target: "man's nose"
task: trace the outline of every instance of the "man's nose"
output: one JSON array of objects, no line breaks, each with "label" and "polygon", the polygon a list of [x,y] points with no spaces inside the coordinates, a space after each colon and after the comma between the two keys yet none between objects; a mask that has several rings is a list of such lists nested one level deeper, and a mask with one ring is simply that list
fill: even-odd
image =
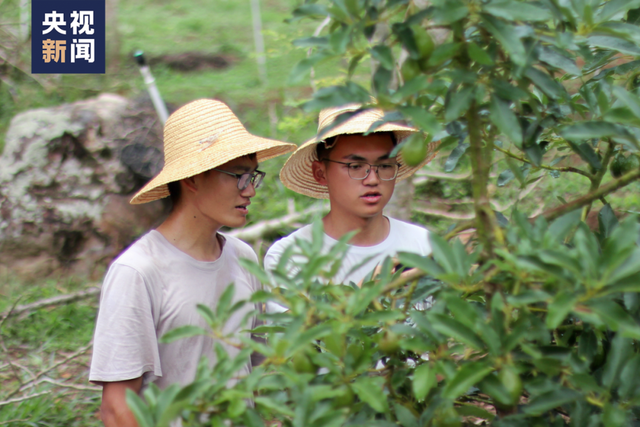
[{"label": "man's nose", "polygon": [[375,185],[379,184],[379,178],[377,172],[377,167],[371,166],[367,177],[365,178],[363,183],[366,185]]},{"label": "man's nose", "polygon": [[244,197],[251,198],[255,196],[256,194],[256,190],[254,186],[253,182],[250,182],[248,186],[243,190],[239,193]]}]

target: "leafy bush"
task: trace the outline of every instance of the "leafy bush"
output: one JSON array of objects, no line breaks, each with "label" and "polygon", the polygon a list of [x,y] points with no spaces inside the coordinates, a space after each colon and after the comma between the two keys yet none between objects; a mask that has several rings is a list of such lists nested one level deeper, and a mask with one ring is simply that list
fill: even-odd
[{"label": "leafy bush", "polygon": [[[230,360],[220,349],[220,362],[212,368],[202,365],[197,381],[185,388],[147,389],[145,401],[129,396],[141,425],[166,425],[171,418],[181,413],[186,425],[264,425],[264,420],[277,420],[289,426],[456,426],[484,422],[497,426],[640,426],[639,351],[640,227],[633,216],[619,223],[606,196],[638,179],[638,138],[640,134],[640,102],[634,70],[638,66],[640,1],[614,0],[602,3],[589,0],[493,1],[435,0],[427,7],[401,0],[334,0],[327,2],[307,2],[293,11],[294,18],[330,19],[327,35],[298,40],[296,45],[314,48],[313,54],[294,69],[295,77],[324,61],[346,56],[350,78],[345,85],[321,88],[304,107],[310,111],[355,100],[370,106],[372,92],[379,106],[392,111],[384,120],[407,119],[425,133],[398,147],[411,163],[419,162],[427,144],[440,139],[442,151],[450,147],[449,170],[465,155],[473,167],[474,219],[460,223],[443,238],[432,234],[433,257],[399,254],[400,263],[417,269],[405,276],[393,272],[391,259],[384,264],[381,273],[361,286],[330,283],[341,259],[348,236],[330,253],[321,253],[321,227],[315,226],[313,241],[290,249],[284,260],[299,252],[304,260],[291,278],[282,266],[268,275],[259,266],[246,264],[273,291],[255,294],[254,301],[274,299],[290,308],[286,314],[264,316],[273,323],[254,332],[267,334],[267,343],[242,342],[244,359],[253,350],[263,354],[266,362],[232,386],[225,386],[243,359]],[[500,186],[525,186],[543,175],[579,174],[590,182],[590,191],[533,218],[514,210],[509,219],[496,215],[489,204],[489,173],[497,159],[507,165],[498,178]],[[358,64],[370,55],[376,66],[368,89],[355,82]],[[216,312],[201,306],[216,337],[230,309],[221,305]],[[583,223],[595,201],[602,202],[597,233]],[[454,238],[460,231],[475,228],[477,236],[466,244]],[[174,339],[194,332],[187,328],[172,333]],[[255,395],[255,407],[246,403]]]}]

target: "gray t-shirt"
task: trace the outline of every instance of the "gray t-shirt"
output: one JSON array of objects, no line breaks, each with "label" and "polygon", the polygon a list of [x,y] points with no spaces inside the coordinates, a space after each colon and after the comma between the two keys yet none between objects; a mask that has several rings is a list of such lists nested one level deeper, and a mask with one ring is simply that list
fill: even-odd
[{"label": "gray t-shirt", "polygon": [[[223,236],[224,242],[220,258],[212,262],[198,261],[175,247],[158,231],[152,230],[137,241],[120,256],[110,267],[103,284],[95,333],[89,380],[99,383],[128,380],[142,376],[144,385],[154,381],[161,389],[173,383],[185,385],[193,381],[199,360],[204,356],[215,364],[216,358],[211,337],[202,335],[178,340],[168,344],[159,344],[158,339],[170,330],[183,325],[194,325],[209,329],[207,323],[196,311],[196,304],[203,304],[215,309],[222,293],[231,283],[235,284],[234,303],[240,300],[248,300],[260,286],[258,280],[239,265],[238,258],[246,258],[257,263],[257,257],[249,245],[232,236]],[[257,326],[255,316],[242,323],[248,312],[261,309],[259,305],[248,303],[234,314],[224,328],[225,332],[249,336],[249,332],[240,332]],[[237,348],[221,342],[232,358],[239,352]],[[248,359],[247,364],[238,375],[245,376],[252,370]]]}]

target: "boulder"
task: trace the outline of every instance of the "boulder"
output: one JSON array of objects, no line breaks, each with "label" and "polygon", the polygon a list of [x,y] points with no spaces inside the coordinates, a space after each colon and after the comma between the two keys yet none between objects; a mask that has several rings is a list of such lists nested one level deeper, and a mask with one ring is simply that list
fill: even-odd
[{"label": "boulder", "polygon": [[162,168],[162,127],[149,103],[133,102],[117,95],[104,94],[95,98],[55,107],[27,111],[14,116],[6,136],[4,150],[0,158],[0,271],[24,278],[35,279],[63,273],[95,278],[102,274],[106,265],[124,248],[145,231],[159,222],[165,213],[167,207],[160,201],[144,205],[129,205],[128,200],[144,183]]}]

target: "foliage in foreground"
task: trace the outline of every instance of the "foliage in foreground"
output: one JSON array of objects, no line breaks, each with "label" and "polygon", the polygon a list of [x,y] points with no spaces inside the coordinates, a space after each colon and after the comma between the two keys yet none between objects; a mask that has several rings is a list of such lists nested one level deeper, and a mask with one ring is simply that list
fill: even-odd
[{"label": "foliage in foreground", "polygon": [[[640,251],[637,240],[640,227],[633,217],[619,224],[611,218],[603,218],[601,233],[592,233],[580,220],[579,210],[549,224],[542,218],[532,224],[519,214],[505,231],[507,243],[500,258],[478,267],[481,247],[470,253],[458,240],[451,244],[432,234],[433,259],[402,253],[399,262],[422,271],[411,279],[392,272],[390,259],[376,279],[365,282],[361,287],[326,282],[340,262],[343,245],[329,254],[321,254],[321,224],[316,224],[315,241],[294,250],[301,254],[300,271],[289,279],[284,265],[271,275],[247,261],[247,266],[263,281],[277,287],[275,292],[255,294],[254,301],[274,300],[291,308],[288,313],[266,316],[273,323],[256,330],[268,336],[268,345],[248,340],[237,344],[246,349],[233,361],[219,348],[219,362],[213,369],[202,364],[196,382],[181,389],[177,385],[161,392],[152,386],[145,393],[147,404],[133,394],[129,397],[142,426],[164,425],[181,413],[187,425],[265,425],[263,420],[279,420],[286,426],[423,426],[454,426],[481,419],[498,426],[599,426],[629,426],[640,418],[640,355],[635,344],[640,338],[640,298]],[[212,335],[222,337],[222,326],[231,313],[232,286],[216,309],[200,306],[199,311],[209,320]],[[265,362],[231,388],[226,385],[252,350],[264,354]],[[187,327],[176,330],[164,339],[177,339],[199,332]],[[486,276],[492,276],[493,292],[487,290]],[[255,393],[255,408],[246,405]]]},{"label": "foliage in foreground", "polygon": [[[441,139],[441,147],[454,147],[446,168],[451,171],[462,156],[468,156],[473,169],[474,219],[456,225],[444,239],[432,235],[433,258],[401,253],[400,262],[423,273],[402,278],[387,263],[379,277],[359,287],[328,283],[345,247],[328,254],[320,253],[321,230],[316,226],[314,242],[298,249],[307,257],[294,277],[288,279],[283,265],[271,276],[254,266],[249,266],[261,280],[274,286],[274,292],[255,295],[259,302],[273,297],[290,308],[290,312],[270,318],[274,323],[257,331],[268,334],[268,344],[245,342],[245,357],[252,349],[265,355],[266,362],[231,388],[224,386],[241,360],[222,359],[212,370],[203,366],[196,382],[184,388],[146,391],[147,403],[131,395],[131,401],[143,426],[163,425],[180,413],[188,425],[264,425],[264,420],[276,419],[288,426],[454,426],[479,422],[500,426],[624,426],[640,424],[639,354],[640,228],[632,216],[619,223],[607,202],[608,195],[638,179],[640,171],[637,160],[640,132],[640,99],[635,72],[640,54],[637,0],[514,1],[434,0],[428,8],[402,0],[336,0],[305,3],[294,11],[294,18],[329,19],[328,34],[297,40],[296,45],[312,48],[312,55],[292,71],[294,81],[315,65],[339,56],[349,58],[348,77],[367,56],[376,64],[369,88],[350,80],[345,85],[321,88],[305,106],[309,111],[353,101],[380,106],[391,111],[384,120],[407,119],[424,132],[402,144],[400,153],[408,163],[420,163],[428,143]],[[495,214],[490,205],[489,177],[495,159],[503,159],[509,168],[500,173],[499,185],[525,187],[543,175],[579,174],[590,182],[589,192],[531,219],[514,210],[508,218]],[[228,306],[219,305],[216,312],[200,306],[217,336]],[[594,202],[602,203],[599,232],[594,233],[583,223]],[[452,237],[467,228],[478,231],[467,247]],[[174,339],[193,332],[187,327],[172,334]],[[436,45],[430,32],[436,30],[443,36]],[[257,393],[255,409],[245,402]],[[427,311],[426,297],[436,301]],[[609,169],[615,179],[603,180]]]}]

